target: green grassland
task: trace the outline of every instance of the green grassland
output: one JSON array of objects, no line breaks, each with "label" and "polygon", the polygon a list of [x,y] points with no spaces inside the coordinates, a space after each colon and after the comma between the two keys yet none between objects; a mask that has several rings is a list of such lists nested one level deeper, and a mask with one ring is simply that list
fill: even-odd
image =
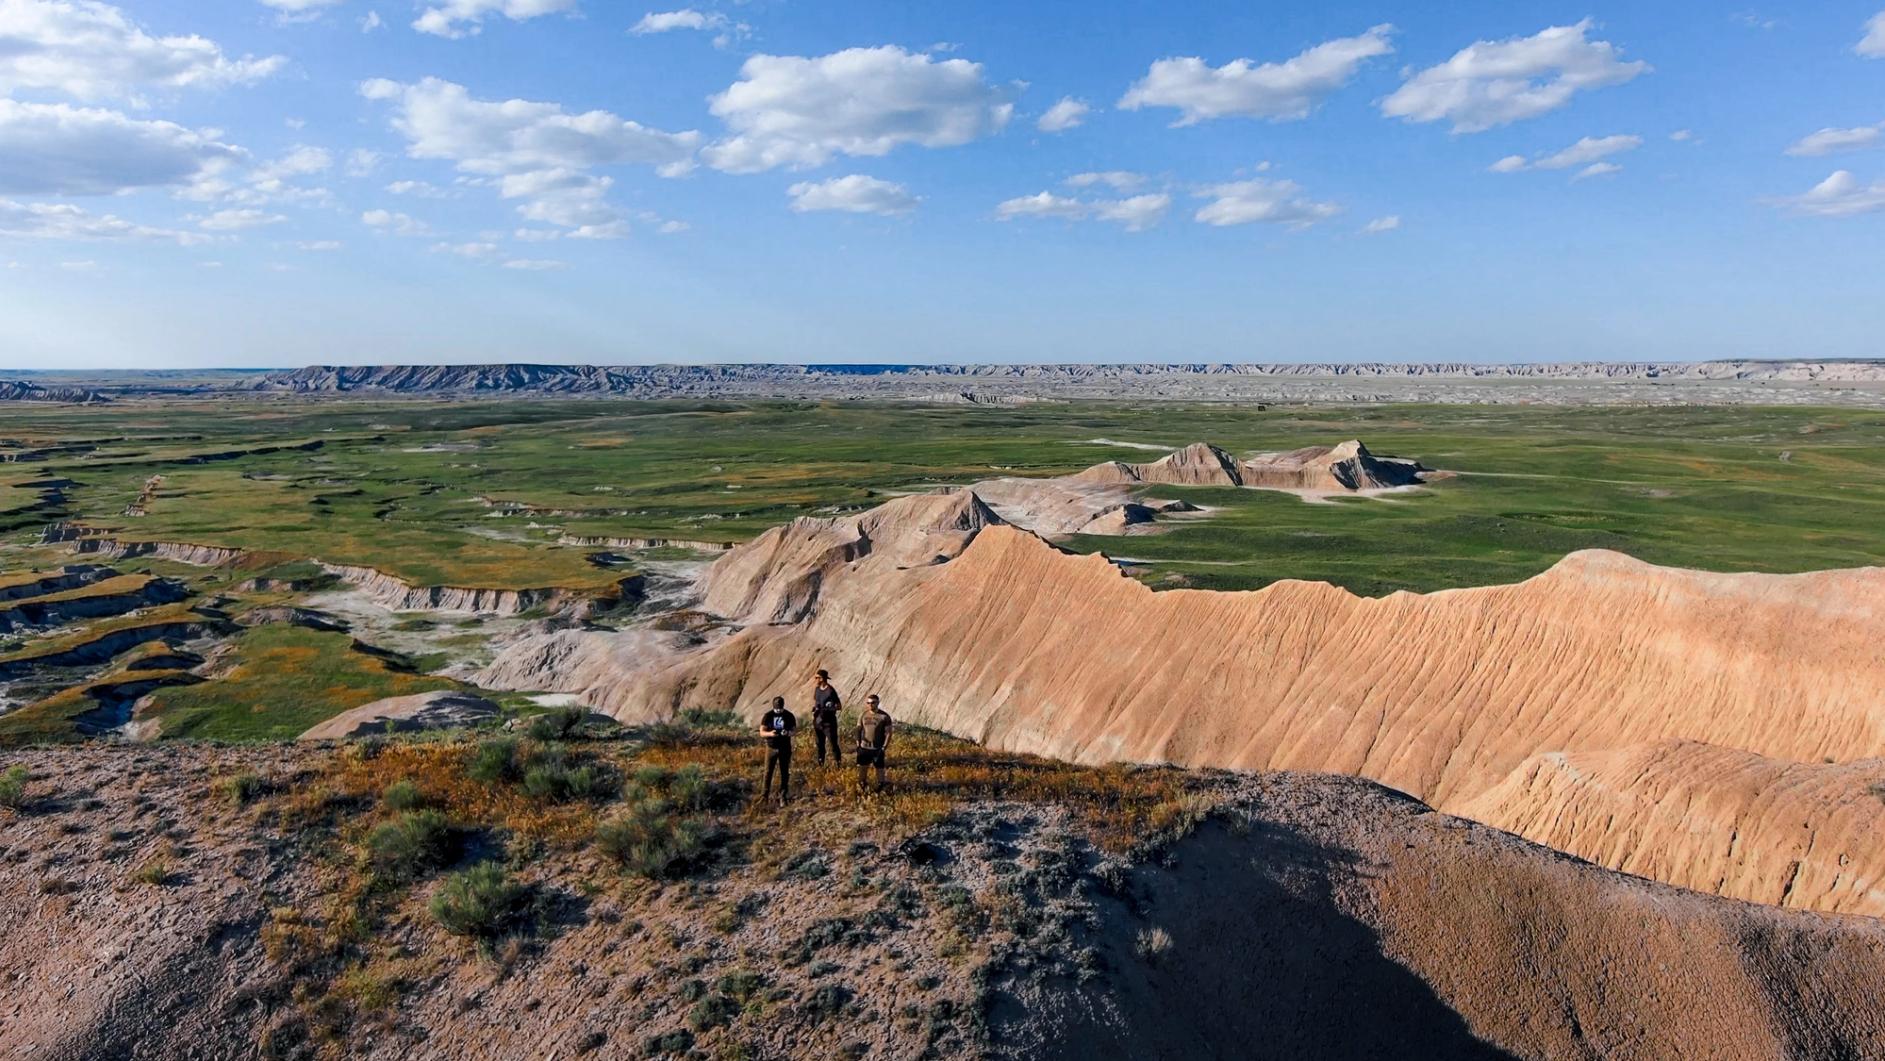
[{"label": "green grassland", "polygon": [[[1150,460],[1156,453],[1089,442],[1093,439],[1175,445],[1207,440],[1236,453],[1361,439],[1378,453],[1408,456],[1460,475],[1411,493],[1314,505],[1273,491],[1157,488],[1217,510],[1210,518],[1147,537],[1076,539],[1069,547],[1143,559],[1151,583],[1250,589],[1283,578],[1325,579],[1369,595],[1509,581],[1538,573],[1575,548],[1614,548],[1654,562],[1719,570],[1790,571],[1885,562],[1885,413],[1789,408],[1458,406],[1281,407],[1055,404],[993,409],[863,403],[704,403],[568,401],[199,403],[8,411],[7,438],[52,452],[31,474],[75,479],[65,507],[72,517],[129,538],[190,541],[265,552],[270,563],[309,558],[375,566],[419,584],[600,586],[622,576],[587,563],[584,549],[556,545],[559,535],[742,540],[795,515],[863,509],[900,490],[1002,475],[1065,474],[1104,459]],[[153,473],[165,476],[143,518],[121,515]]]}]

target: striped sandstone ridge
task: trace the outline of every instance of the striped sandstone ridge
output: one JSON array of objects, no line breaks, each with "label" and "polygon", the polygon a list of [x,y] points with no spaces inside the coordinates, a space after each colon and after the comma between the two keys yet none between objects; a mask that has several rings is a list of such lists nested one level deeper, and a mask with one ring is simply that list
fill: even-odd
[{"label": "striped sandstone ridge", "polygon": [[1424,468],[1415,461],[1374,456],[1359,440],[1350,440],[1331,446],[1312,446],[1284,452],[1264,453],[1240,461],[1223,450],[1206,443],[1195,443],[1156,461],[1144,463],[1104,462],[1069,477],[1078,481],[1119,484],[1153,483],[1237,487],[1330,493],[1383,489],[1419,483]]},{"label": "striped sandstone ridge", "polygon": [[[901,717],[1007,749],[1090,763],[1129,760],[1254,769],[1301,769],[1367,776],[1448,810],[1463,810],[1541,752],[1593,753],[1664,740],[1704,741],[1798,763],[1885,756],[1885,653],[1885,568],[1792,575],[1720,574],[1660,568],[1603,550],[1573,553],[1543,575],[1512,585],[1366,598],[1323,583],[1284,581],[1254,592],[1149,591],[1099,556],[1067,556],[1028,532],[994,524],[973,535],[952,560],[915,567],[883,563],[888,552],[847,557],[825,549],[813,579],[787,555],[812,546],[806,531],[779,530],[757,555],[738,548],[714,564],[703,583],[707,609],[753,625],[687,648],[675,639],[574,632],[527,640],[502,654],[479,680],[488,686],[572,691],[624,720],[659,719],[682,707],[735,705],[750,712],[773,693],[798,696],[811,669],[828,666],[850,689],[878,691]],[[1779,895],[1781,865],[1766,857],[1736,863],[1727,882],[1700,856],[1667,859],[1665,880],[1706,891]],[[1565,849],[1609,853],[1610,864],[1638,856],[1604,846],[1638,826],[1625,816],[1550,839]],[[1885,880],[1885,844],[1875,840],[1814,854],[1855,865],[1850,876]],[[794,607],[742,611],[724,602],[768,601],[810,578],[817,594],[796,593]],[[1885,893],[1867,885],[1834,905],[1885,914]],[[1540,831],[1564,796],[1552,791],[1527,830]],[[1731,835],[1702,831],[1684,842],[1729,847]],[[1807,832],[1817,829],[1822,804],[1799,804]]]},{"label": "striped sandstone ridge", "polygon": [[1797,908],[1876,914],[1885,912],[1885,883],[1877,850],[1885,841],[1885,759],[1833,764],[1789,762],[1698,742],[1664,741],[1607,751],[1541,754],[1526,761],[1501,783],[1456,807],[1457,812],[1616,869],[1656,879],[1714,882],[1708,890],[1738,898]]}]

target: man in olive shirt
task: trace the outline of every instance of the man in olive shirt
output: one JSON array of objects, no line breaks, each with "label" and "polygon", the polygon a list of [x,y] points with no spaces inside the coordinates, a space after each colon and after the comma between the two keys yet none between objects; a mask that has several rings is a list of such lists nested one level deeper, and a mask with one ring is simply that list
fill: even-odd
[{"label": "man in olive shirt", "polygon": [[796,729],[796,718],[785,706],[784,698],[775,696],[770,709],[762,717],[759,724],[759,735],[766,741],[768,752],[762,802],[770,799],[773,779],[776,769],[780,782],[780,801],[782,805],[789,801],[789,789],[793,739]]},{"label": "man in olive shirt", "polygon": [[821,766],[825,763],[827,742],[835,765],[842,765],[842,758],[838,736],[841,699],[836,689],[830,684],[828,671],[821,669],[816,672],[812,697],[812,717],[816,744],[817,762]]},{"label": "man in olive shirt", "polygon": [[867,697],[867,707],[858,723],[856,756],[860,789],[867,787],[868,767],[875,766],[878,790],[882,791],[886,783],[886,753],[892,727],[891,717],[881,708],[879,697],[873,693]]}]

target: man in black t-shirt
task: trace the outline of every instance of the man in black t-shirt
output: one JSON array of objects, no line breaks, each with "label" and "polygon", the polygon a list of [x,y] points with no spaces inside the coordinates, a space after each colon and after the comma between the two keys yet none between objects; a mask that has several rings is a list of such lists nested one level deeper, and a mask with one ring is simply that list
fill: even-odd
[{"label": "man in black t-shirt", "polygon": [[767,748],[767,761],[762,801],[770,799],[774,773],[778,774],[780,785],[780,804],[788,803],[793,737],[796,731],[796,718],[785,706],[784,697],[774,697],[771,708],[761,717],[758,734],[765,740]]},{"label": "man in black t-shirt", "polygon": [[812,698],[812,714],[818,765],[825,764],[827,743],[829,744],[832,757],[836,765],[842,765],[842,756],[838,739],[839,717],[842,706],[841,699],[836,689],[831,685],[828,672],[820,668],[815,674]]}]

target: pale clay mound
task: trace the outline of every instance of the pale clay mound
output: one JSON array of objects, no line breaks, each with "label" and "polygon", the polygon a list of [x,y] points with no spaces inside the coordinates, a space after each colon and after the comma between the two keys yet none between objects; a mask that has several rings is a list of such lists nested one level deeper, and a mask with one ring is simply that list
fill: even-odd
[{"label": "pale clay mound", "polygon": [[446,729],[472,726],[499,715],[498,705],[485,698],[453,690],[431,692],[385,698],[356,707],[326,720],[300,734],[298,740],[332,740],[431,729]]},{"label": "pale clay mound", "polygon": [[1196,443],[1148,463],[1105,462],[1070,477],[1080,481],[1120,484],[1153,483],[1237,487],[1319,493],[1337,493],[1379,490],[1417,484],[1426,470],[1415,461],[1376,457],[1357,439],[1330,446],[1313,446],[1285,452],[1259,454],[1241,461],[1208,443]]},{"label": "pale clay mound", "polygon": [[[1685,892],[1591,866],[1350,778],[1277,773],[1249,778],[1237,810],[1174,846],[1165,862],[1130,869],[1122,901],[1083,876],[1043,906],[1076,914],[1071,945],[1097,951],[1097,977],[1013,973],[994,980],[986,1035],[959,1052],[1012,1059],[1275,1057],[1803,1058],[1885,1056],[1885,922],[1787,911]],[[316,911],[324,904],[322,842],[279,835],[270,814],[234,808],[214,793],[216,778],[253,770],[286,789],[313,777],[308,746],[98,745],[8,753],[42,792],[0,835],[0,1056],[28,1061],[88,1061],[93,1058],[247,1058],[292,1009],[290,969],[268,957],[259,937],[273,906]],[[991,804],[964,808],[961,826],[930,834],[948,857],[922,872],[887,851],[831,840],[838,872],[822,881],[730,871],[709,904],[682,886],[627,905],[607,890],[585,898],[572,885],[599,872],[583,855],[529,860],[519,875],[553,896],[558,928],[509,967],[477,957],[419,916],[397,922],[375,944],[408,954],[413,977],[386,1011],[334,1045],[342,1056],[391,1059],[639,1056],[646,1036],[685,1027],[688,1004],[676,990],[689,974],[707,981],[779,949],[819,917],[856,914],[897,884],[918,890],[924,910],[857,948],[821,950],[832,972],[769,961],[766,972],[799,998],[815,983],[850,985],[862,1013],[822,1021],[791,1002],[769,1009],[752,1053],[763,1060],[832,1055],[857,1042],[875,1059],[926,1057],[924,1035],[898,1027],[902,1008],[975,997],[968,966],[941,953],[950,938],[933,889],[947,882],[989,901],[1067,837],[1054,808]],[[727,931],[708,925],[711,912],[759,890],[777,915]],[[166,842],[175,847],[175,877],[163,887],[129,883],[128,876]],[[1166,930],[1172,945],[1151,962],[1135,953],[1140,932]],[[855,869],[874,882],[860,893],[833,885]],[[407,902],[417,909],[436,884],[422,883]],[[696,956],[706,964],[693,975],[676,964]]]},{"label": "pale clay mound", "polygon": [[[707,609],[750,625],[709,638],[569,631],[526,640],[502,653],[477,679],[488,687],[570,692],[627,722],[664,718],[680,708],[734,706],[751,715],[774,693],[802,700],[807,674],[828,667],[846,692],[879,691],[895,715],[990,745],[1088,763],[1127,761],[1338,772],[1371,778],[1461,814],[1545,752],[1576,756],[1671,740],[1704,742],[1790,762],[1850,761],[1885,755],[1885,652],[1885,568],[1792,575],[1720,574],[1655,567],[1616,553],[1586,550],[1519,584],[1365,599],[1323,583],[1285,581],[1255,592],[1153,591],[1121,574],[1105,557],[1065,555],[1030,533],[994,523],[977,532],[923,528],[916,511],[962,512],[964,494],[946,503],[907,497],[878,510],[920,542],[921,566],[880,545],[860,558],[824,544],[826,528],[784,530],[719,559],[702,580]],[[1741,766],[1710,787],[1779,803],[1694,816],[1679,830],[1641,820],[1668,810],[1621,800],[1616,813],[1556,815],[1575,806],[1576,774],[1530,786],[1481,813],[1555,846],[1615,866],[1640,866],[1675,884],[1803,908],[1885,914],[1885,843],[1835,822],[1858,803],[1799,786],[1768,788],[1731,779]],[[1733,821],[1793,814],[1809,841],[1794,854],[1743,853]],[[1692,853],[1656,854],[1639,845],[1693,845]],[[811,567],[786,561],[808,552]]]}]

